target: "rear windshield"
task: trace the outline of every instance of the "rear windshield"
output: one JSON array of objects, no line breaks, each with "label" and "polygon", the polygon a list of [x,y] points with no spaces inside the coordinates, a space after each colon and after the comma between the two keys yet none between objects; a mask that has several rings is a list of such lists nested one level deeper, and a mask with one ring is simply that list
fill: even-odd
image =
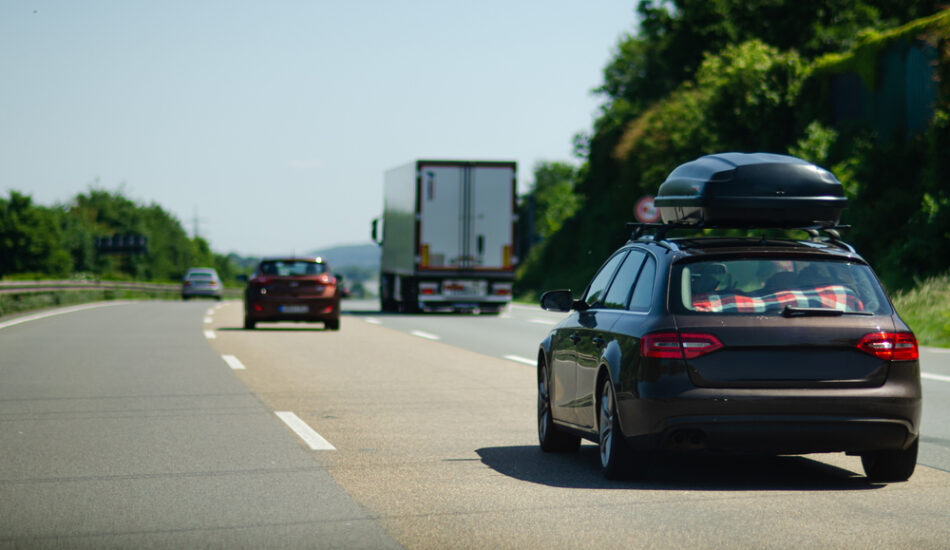
[{"label": "rear windshield", "polygon": [[186,278],[191,279],[212,279],[214,275],[210,272],[191,272],[186,275]]},{"label": "rear windshield", "polygon": [[782,314],[786,307],[835,309],[846,313],[891,314],[890,306],[870,268],[864,264],[827,260],[778,259],[771,257],[766,259],[721,260],[674,264],[671,289],[671,309],[677,313],[714,314]]},{"label": "rear windshield", "polygon": [[277,276],[300,276],[320,274],[326,272],[326,265],[322,263],[304,260],[279,260],[275,261],[262,261],[258,270],[264,275]]}]

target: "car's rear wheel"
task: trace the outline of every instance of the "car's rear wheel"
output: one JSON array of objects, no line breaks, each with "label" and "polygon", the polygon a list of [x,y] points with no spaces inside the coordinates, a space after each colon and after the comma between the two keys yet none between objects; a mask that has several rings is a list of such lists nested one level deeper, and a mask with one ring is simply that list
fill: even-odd
[{"label": "car's rear wheel", "polygon": [[580,437],[560,431],[554,423],[550,403],[550,384],[546,368],[541,364],[538,370],[538,431],[540,447],[544,452],[574,452],[580,447]]},{"label": "car's rear wheel", "polygon": [[325,327],[327,330],[331,330],[335,331],[340,329],[340,319],[335,319],[333,320],[328,320],[324,322]]},{"label": "car's rear wheel", "polygon": [[629,476],[631,469],[631,454],[621,431],[617,417],[617,411],[613,388],[609,379],[605,378],[602,385],[600,404],[598,411],[598,422],[600,457],[603,474],[608,479],[623,479]]},{"label": "car's rear wheel", "polygon": [[919,437],[907,449],[899,450],[878,451],[867,453],[861,455],[862,465],[866,475],[870,481],[883,482],[907,481],[914,472],[917,460]]},{"label": "car's rear wheel", "polygon": [[246,317],[245,316],[244,323],[244,328],[248,330],[252,330],[255,328],[256,322]]}]

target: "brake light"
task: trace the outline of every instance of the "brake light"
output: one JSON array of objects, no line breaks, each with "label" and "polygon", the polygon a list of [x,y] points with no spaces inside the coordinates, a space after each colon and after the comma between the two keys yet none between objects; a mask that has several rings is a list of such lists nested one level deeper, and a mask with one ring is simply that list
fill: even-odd
[{"label": "brake light", "polygon": [[640,343],[641,356],[645,357],[669,359],[693,359],[713,352],[723,347],[721,341],[716,337],[710,334],[696,333],[678,333],[674,331],[645,334]]},{"label": "brake light", "polygon": [[888,332],[880,332],[867,334],[861,338],[856,347],[861,351],[883,360],[904,361],[915,360],[919,358],[918,343],[913,333],[907,332],[892,333]]}]

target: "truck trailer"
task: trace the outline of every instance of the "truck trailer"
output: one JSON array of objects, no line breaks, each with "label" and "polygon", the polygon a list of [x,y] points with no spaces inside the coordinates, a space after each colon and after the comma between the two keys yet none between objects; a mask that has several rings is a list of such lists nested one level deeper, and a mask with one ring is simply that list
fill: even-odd
[{"label": "truck trailer", "polygon": [[384,172],[384,201],[381,236],[379,230],[379,218],[373,220],[372,239],[381,246],[380,303],[382,311],[465,310],[490,313],[502,310],[511,301],[514,270],[518,260],[514,247],[516,231],[516,163],[508,161],[472,161],[418,160]]}]

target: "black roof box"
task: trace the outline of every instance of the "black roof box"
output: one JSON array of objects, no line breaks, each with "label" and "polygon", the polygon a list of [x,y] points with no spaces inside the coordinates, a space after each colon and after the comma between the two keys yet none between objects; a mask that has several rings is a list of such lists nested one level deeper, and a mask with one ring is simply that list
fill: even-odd
[{"label": "black roof box", "polygon": [[664,223],[728,227],[808,227],[837,225],[841,210],[848,204],[842,185],[831,172],[796,157],[764,153],[736,153],[732,152],[705,156],[677,167],[660,187],[654,203],[659,210]]}]

